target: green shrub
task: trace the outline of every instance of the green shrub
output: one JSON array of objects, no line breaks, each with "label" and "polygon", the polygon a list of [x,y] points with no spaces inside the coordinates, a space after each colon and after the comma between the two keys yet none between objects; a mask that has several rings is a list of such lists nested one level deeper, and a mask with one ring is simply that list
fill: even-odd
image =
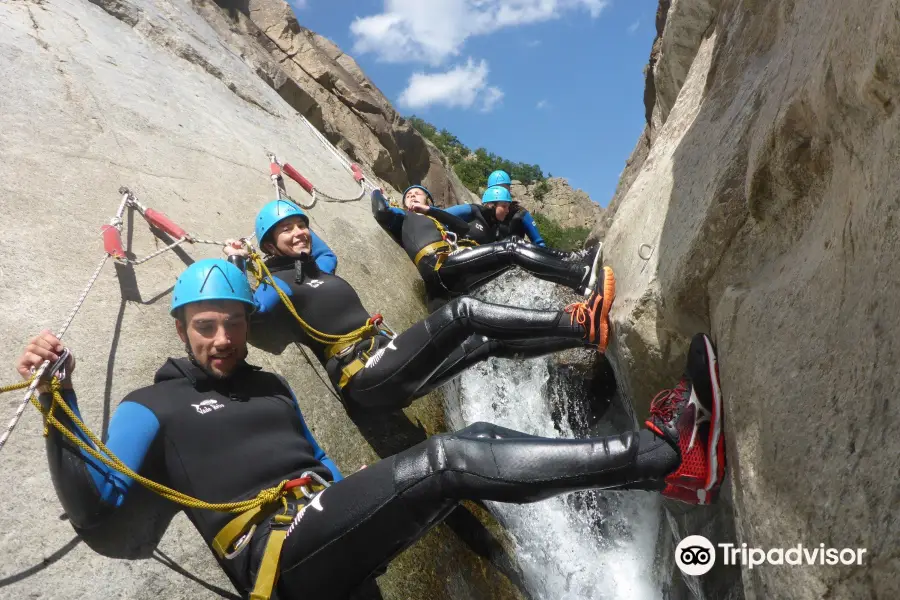
[{"label": "green shrub", "polygon": [[533,189],[532,193],[536,201],[540,202],[544,197],[550,190],[550,187],[546,180],[541,180]]},{"label": "green shrub", "polygon": [[488,151],[484,148],[478,148],[473,152],[454,135],[445,129],[437,130],[437,128],[424,120],[413,115],[409,119],[412,126],[424,137],[430,141],[444,153],[456,173],[465,186],[476,194],[481,193],[491,172],[500,169],[505,170],[511,178],[526,184],[545,181],[545,177],[539,165],[510,161]]},{"label": "green shrub", "polygon": [[590,229],[586,227],[564,227],[553,219],[541,214],[533,214],[535,221],[540,232],[548,246],[555,249],[570,251],[578,250],[583,248],[585,241],[590,233]]}]

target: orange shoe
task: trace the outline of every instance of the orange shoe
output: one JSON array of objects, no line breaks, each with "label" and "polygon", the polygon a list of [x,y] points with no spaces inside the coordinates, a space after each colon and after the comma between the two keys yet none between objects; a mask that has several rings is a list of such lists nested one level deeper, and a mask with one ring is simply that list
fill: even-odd
[{"label": "orange shoe", "polygon": [[609,339],[610,327],[608,315],[612,304],[615,298],[615,278],[611,267],[605,266],[602,271],[602,277],[599,277],[589,298],[584,302],[575,303],[566,307],[565,311],[571,315],[571,322],[574,326],[576,322],[585,329],[585,339],[588,344],[596,347],[599,352],[605,353]]}]

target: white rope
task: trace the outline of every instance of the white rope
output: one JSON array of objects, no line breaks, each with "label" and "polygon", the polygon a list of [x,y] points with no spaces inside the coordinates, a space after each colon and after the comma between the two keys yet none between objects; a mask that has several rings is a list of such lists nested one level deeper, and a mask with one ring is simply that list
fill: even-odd
[{"label": "white rope", "polygon": [[[325,148],[329,150],[338,160],[342,164],[352,173],[351,165],[353,164],[348,157],[342,153],[314,126],[306,118],[301,116],[306,125],[319,140]],[[372,180],[368,174],[364,172],[364,178],[360,185],[363,187],[363,193],[360,198],[364,195],[366,191],[370,192],[377,189],[371,182]],[[357,165],[361,171],[363,166]]]},{"label": "white rope", "polygon": [[134,260],[120,260],[121,263],[126,264],[130,264],[136,266],[144,263],[166,252],[175,248],[186,241],[188,241],[188,237],[182,237],[173,243],[154,252],[140,259]]},{"label": "white rope", "polygon": [[[0,438],[0,451],[2,449],[18,423],[38,385],[42,376],[49,365],[51,361],[45,360],[37,371],[33,380],[27,389],[23,399],[15,414],[7,426],[6,430]],[[98,265],[86,286],[59,331],[56,337],[61,340],[86,299],[89,292],[93,286],[109,257],[109,254],[105,254]]]}]

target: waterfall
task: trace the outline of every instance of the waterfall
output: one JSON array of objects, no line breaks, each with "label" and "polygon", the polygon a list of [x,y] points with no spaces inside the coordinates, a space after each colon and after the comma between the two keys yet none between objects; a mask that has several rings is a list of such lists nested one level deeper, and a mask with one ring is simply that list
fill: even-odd
[{"label": "waterfall", "polygon": [[[648,600],[662,597],[654,570],[655,549],[659,522],[659,498],[650,492],[576,492],[534,504],[522,505],[487,502],[487,506],[513,538],[517,560],[529,592],[535,600]],[[579,438],[571,424],[582,422],[586,400],[584,392],[578,386],[566,385],[565,379],[553,373],[560,370],[550,356],[526,361],[491,359],[469,370],[444,388],[448,423],[453,430],[478,421],[486,421],[524,432],[549,437]],[[512,270],[474,295],[487,302],[539,309],[557,308],[565,301],[558,299],[556,286]],[[609,423],[601,423],[591,431],[597,436],[610,431]]]}]

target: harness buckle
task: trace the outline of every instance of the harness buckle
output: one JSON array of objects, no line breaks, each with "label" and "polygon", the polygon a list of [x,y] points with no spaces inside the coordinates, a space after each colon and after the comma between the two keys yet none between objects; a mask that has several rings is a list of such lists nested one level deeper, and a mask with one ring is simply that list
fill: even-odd
[{"label": "harness buckle", "polygon": [[451,231],[444,231],[444,239],[449,243],[451,247],[451,251],[455,252],[458,248],[458,237],[456,233]]},{"label": "harness buckle", "polygon": [[314,500],[317,494],[324,490],[317,492],[311,491],[309,488],[309,480],[313,480],[327,490],[332,484],[313,471],[308,471],[303,473],[299,479],[294,481],[306,479],[308,483],[299,486],[301,491],[307,499]]},{"label": "harness buckle", "polygon": [[257,527],[254,523],[248,530],[233,546],[233,550],[229,553],[224,554],[223,558],[227,560],[232,560],[243,552],[249,545],[256,530]]},{"label": "harness buckle", "polygon": [[333,356],[340,360],[344,358],[350,354],[356,346],[358,342],[352,343],[347,345]]}]

